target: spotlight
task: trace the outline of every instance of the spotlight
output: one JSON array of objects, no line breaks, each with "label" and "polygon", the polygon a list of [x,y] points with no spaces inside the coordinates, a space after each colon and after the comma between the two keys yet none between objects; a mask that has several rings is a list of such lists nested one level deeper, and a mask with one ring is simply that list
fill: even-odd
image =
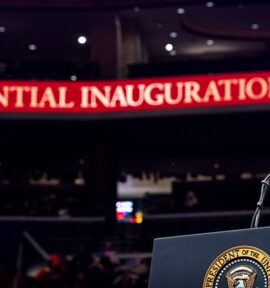
[{"label": "spotlight", "polygon": [[37,46],[34,44],[30,44],[28,47],[29,50],[32,51],[33,51],[37,50]]},{"label": "spotlight", "polygon": [[208,39],[206,42],[207,45],[210,46],[214,45],[214,40]]},{"label": "spotlight", "polygon": [[214,7],[214,2],[210,1],[206,3],[206,7],[210,8]]},{"label": "spotlight", "polygon": [[170,32],[170,34],[169,34],[171,38],[176,38],[178,36],[177,32]]},{"label": "spotlight", "polygon": [[169,52],[173,50],[173,45],[169,43],[165,45],[165,50]]},{"label": "spotlight", "polygon": [[79,36],[78,39],[78,43],[82,45],[86,43],[87,42],[87,38],[84,36]]},{"label": "spotlight", "polygon": [[72,81],[76,81],[77,80],[77,76],[75,75],[71,75],[70,80]]},{"label": "spotlight", "polygon": [[183,8],[178,8],[177,11],[178,14],[184,14],[185,13],[185,9]]},{"label": "spotlight", "polygon": [[259,29],[259,24],[255,23],[251,25],[251,29],[255,30]]}]

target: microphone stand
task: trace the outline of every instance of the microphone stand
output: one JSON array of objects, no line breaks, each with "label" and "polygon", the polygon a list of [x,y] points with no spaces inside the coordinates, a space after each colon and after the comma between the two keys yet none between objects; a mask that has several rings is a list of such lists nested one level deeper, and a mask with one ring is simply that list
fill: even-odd
[{"label": "microphone stand", "polygon": [[270,174],[266,176],[264,180],[262,180],[261,185],[261,191],[259,200],[257,203],[256,209],[253,216],[251,223],[251,227],[249,228],[256,228],[258,227],[261,214],[262,210],[263,210],[263,206],[266,194],[270,186]]}]

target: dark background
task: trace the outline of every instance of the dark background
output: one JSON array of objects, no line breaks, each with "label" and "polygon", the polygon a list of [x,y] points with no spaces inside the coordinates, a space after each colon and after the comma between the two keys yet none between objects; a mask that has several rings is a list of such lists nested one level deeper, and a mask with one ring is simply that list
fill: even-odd
[{"label": "dark background", "polygon": [[[127,117],[108,116],[104,119],[58,119],[52,115],[37,117],[9,115],[0,118],[0,261],[0,281],[3,287],[51,287],[147,287],[153,239],[159,237],[248,228],[260,192],[260,182],[269,171],[270,147],[269,125],[270,111],[267,106],[262,107],[254,106],[244,110],[188,111],[192,113],[133,115]],[[269,71],[270,1],[228,1],[222,0],[210,1],[188,0],[184,1],[146,0],[122,1],[118,0],[10,1],[0,0],[0,80],[91,81],[189,75],[208,75],[231,72]],[[146,194],[142,197],[120,197],[116,187],[119,182],[125,183],[128,175],[140,181],[155,174],[155,182],[172,176],[171,193]],[[142,224],[120,223],[116,221],[115,204],[117,200],[130,200],[143,211],[144,217]],[[270,225],[269,202],[267,198],[261,225]],[[196,204],[186,205],[187,196],[191,190]],[[83,46],[77,42],[79,36],[86,36],[86,42]],[[28,271],[41,266],[33,278]],[[164,50],[167,43],[173,44],[173,51]],[[34,243],[25,237],[25,232],[30,233]]]}]

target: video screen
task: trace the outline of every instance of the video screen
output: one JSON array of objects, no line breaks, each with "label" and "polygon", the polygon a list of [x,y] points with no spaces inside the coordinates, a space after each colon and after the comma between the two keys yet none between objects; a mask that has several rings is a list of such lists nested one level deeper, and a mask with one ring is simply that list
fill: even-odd
[{"label": "video screen", "polygon": [[143,221],[143,212],[137,208],[134,202],[132,201],[117,201],[116,204],[116,218],[118,222],[136,224],[141,224]]}]

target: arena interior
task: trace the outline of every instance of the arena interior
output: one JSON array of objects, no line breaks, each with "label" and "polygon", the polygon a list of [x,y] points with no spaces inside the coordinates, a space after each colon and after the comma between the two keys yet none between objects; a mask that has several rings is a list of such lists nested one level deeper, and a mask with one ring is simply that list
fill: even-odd
[{"label": "arena interior", "polygon": [[[270,171],[270,101],[270,2],[265,0],[52,0],[0,0],[0,253],[0,288],[147,288],[154,239],[160,237],[248,228],[259,196],[261,181]],[[270,222],[270,202],[267,198],[260,226],[267,226]],[[76,89],[84,94],[81,104],[76,106],[78,100]],[[202,96],[198,91],[208,80],[209,84]],[[233,89],[238,89],[239,97],[233,101]]]}]

